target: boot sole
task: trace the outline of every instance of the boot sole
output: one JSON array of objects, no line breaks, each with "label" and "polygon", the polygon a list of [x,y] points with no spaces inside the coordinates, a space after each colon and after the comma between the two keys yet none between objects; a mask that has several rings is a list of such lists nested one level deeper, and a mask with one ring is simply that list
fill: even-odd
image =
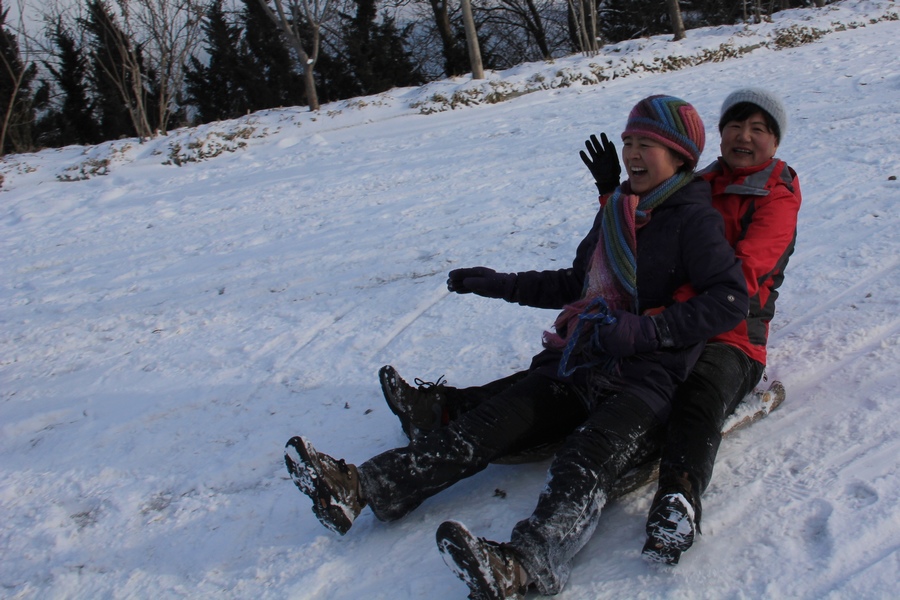
[{"label": "boot sole", "polygon": [[395,395],[394,393],[395,379],[397,375],[396,370],[389,366],[382,367],[379,371],[379,379],[382,391],[389,408],[396,416],[401,417],[400,413],[395,405]]},{"label": "boot sole", "polygon": [[400,421],[401,427],[408,439],[412,441],[418,434],[418,432],[409,420],[408,416],[405,413],[397,404],[395,389],[397,384],[396,380],[399,376],[395,369],[389,365],[382,367],[379,371],[379,379],[383,395],[390,410]]},{"label": "boot sole", "polygon": [[683,551],[677,547],[667,546],[660,543],[652,537],[647,539],[642,550],[642,558],[647,562],[670,565],[677,565]]},{"label": "boot sole", "polygon": [[470,588],[470,600],[504,600],[504,595],[496,589],[486,577],[487,565],[488,561],[481,547],[479,540],[460,523],[453,521],[448,521],[441,524],[436,533],[436,541],[445,563],[454,573],[461,580]]},{"label": "boot sole", "polygon": [[690,531],[686,533],[677,533],[677,523],[659,514],[667,509],[663,506],[649,518],[646,530],[648,537],[642,550],[642,557],[649,562],[660,563],[674,565],[678,563],[683,552],[687,550],[693,545],[695,524],[689,512],[684,517],[690,524]]},{"label": "boot sole", "polygon": [[316,452],[312,445],[301,437],[295,436],[289,440],[285,447],[284,456],[285,464],[293,482],[299,490],[311,499],[313,503],[312,510],[320,522],[328,529],[342,535],[346,534],[354,522],[346,516],[344,509],[331,503],[332,495],[325,490],[320,489],[318,485],[320,465]]}]

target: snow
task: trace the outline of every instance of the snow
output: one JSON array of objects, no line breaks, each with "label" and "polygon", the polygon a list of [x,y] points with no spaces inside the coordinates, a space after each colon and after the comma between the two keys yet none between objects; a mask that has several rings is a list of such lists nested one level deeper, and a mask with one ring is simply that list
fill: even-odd
[{"label": "snow", "polygon": [[[382,399],[377,380],[379,366],[392,363],[402,375],[469,386],[525,368],[556,313],[446,292],[447,270],[482,264],[504,271],[567,267],[596,210],[594,184],[577,154],[589,134],[607,131],[616,142],[632,103],[651,93],[672,93],[692,101],[706,120],[708,142],[702,164],[717,156],[717,109],[729,91],[747,84],[777,90],[785,99],[791,123],[779,154],[799,172],[803,188],[798,245],[787,271],[770,340],[770,374],[787,384],[787,401],[776,413],[725,441],[704,504],[703,535],[675,568],[651,567],[639,558],[651,486],[607,506],[593,540],[579,555],[561,600],[607,598],[894,598],[900,561],[900,426],[896,414],[900,280],[900,181],[900,24],[893,1],[846,1],[823,9],[790,10],[759,26],[697,29],[675,44],[667,36],[624,43],[595,56],[528,64],[477,83],[461,78],[323,107],[319,114],[292,107],[177,132],[145,142],[121,140],[89,148],[71,147],[3,158],[0,208],[0,595],[10,598],[163,598],[446,599],[464,597],[465,587],[443,563],[433,536],[442,520],[458,519],[478,535],[505,541],[515,522],[531,513],[548,464],[494,466],[442,493],[399,522],[384,525],[365,510],[346,537],[322,528],[283,468],[282,449],[291,435],[306,434],[321,451],[355,462],[405,442],[399,426]],[[759,47],[730,59],[662,73],[633,66],[677,53],[689,56],[747,40]],[[792,26],[828,32],[813,43],[778,50],[761,42]],[[614,79],[560,86],[573,73],[594,73],[600,63],[623,70]],[[434,97],[439,94],[475,100],[453,111]],[[515,97],[493,105],[483,102],[485,90],[502,90]]]}]

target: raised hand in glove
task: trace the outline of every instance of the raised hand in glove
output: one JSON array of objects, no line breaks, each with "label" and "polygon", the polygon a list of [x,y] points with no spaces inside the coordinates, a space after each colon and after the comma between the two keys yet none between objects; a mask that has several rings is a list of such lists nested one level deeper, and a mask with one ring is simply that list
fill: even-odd
[{"label": "raised hand in glove", "polygon": [[499,298],[511,301],[515,291],[517,276],[512,273],[498,273],[489,268],[483,267],[457,269],[450,271],[447,286],[450,291],[462,294],[471,293],[490,298]]},{"label": "raised hand in glove", "polygon": [[621,169],[617,153],[613,144],[607,137],[605,133],[601,133],[601,138],[599,142],[595,135],[591,135],[589,140],[584,141],[587,151],[581,151],[580,156],[593,175],[598,190],[601,195],[614,191],[619,184]]},{"label": "raised hand in glove", "polygon": [[615,310],[610,313],[615,318],[615,322],[610,324],[596,324],[595,329],[595,334],[601,350],[611,357],[622,358],[645,352],[653,351],[660,347],[656,326],[652,317],[638,315],[622,310]]}]

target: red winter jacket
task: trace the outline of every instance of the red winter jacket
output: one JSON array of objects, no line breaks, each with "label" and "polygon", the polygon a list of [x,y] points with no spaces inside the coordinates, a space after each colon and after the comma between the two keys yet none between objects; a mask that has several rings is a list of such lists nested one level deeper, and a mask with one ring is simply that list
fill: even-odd
[{"label": "red winter jacket", "polygon": [[722,214],[725,223],[726,237],[741,261],[750,299],[750,309],[747,319],[731,331],[712,338],[710,342],[723,342],[738,348],[752,359],[765,365],[768,328],[775,311],[775,304],[788,260],[794,248],[801,197],[799,181],[795,172],[784,162],[776,158],[758,166],[748,168],[732,169],[720,158],[699,173],[711,185],[714,207]]}]

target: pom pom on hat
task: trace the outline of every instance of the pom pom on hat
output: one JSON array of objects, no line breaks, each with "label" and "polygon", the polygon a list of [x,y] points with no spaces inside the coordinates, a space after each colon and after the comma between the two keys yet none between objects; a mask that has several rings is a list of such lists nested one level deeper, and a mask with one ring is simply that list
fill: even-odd
[{"label": "pom pom on hat", "polygon": [[655,140],[684,157],[689,167],[694,169],[705,146],[705,128],[700,116],[692,105],[677,97],[665,95],[656,95],[644,99],[636,104],[629,115],[625,130],[622,134],[623,141],[627,136],[644,136]]},{"label": "pom pom on hat", "polygon": [[[778,131],[774,132],[780,142],[787,130],[788,124],[787,114],[781,99],[769,91],[759,88],[742,88],[728,95],[722,105],[720,119],[734,106],[740,103],[747,102],[755,105],[770,115],[777,125]],[[724,124],[720,122],[720,131]]]}]

